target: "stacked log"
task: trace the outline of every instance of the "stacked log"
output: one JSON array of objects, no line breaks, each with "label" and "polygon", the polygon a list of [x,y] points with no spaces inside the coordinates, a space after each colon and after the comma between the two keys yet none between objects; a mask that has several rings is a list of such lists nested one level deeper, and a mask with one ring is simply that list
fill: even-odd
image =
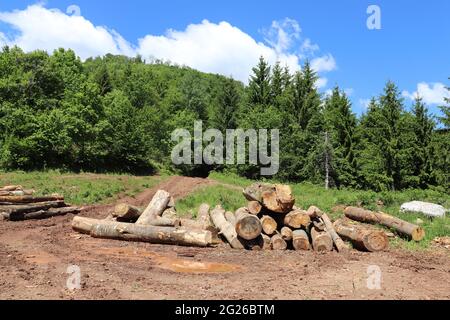
[{"label": "stacked log", "polygon": [[79,208],[66,204],[63,196],[59,195],[41,196],[34,196],[35,190],[24,190],[22,186],[7,186],[0,188],[0,217],[5,220],[14,221],[19,221],[37,219],[42,219],[69,214],[77,214],[81,211]]}]

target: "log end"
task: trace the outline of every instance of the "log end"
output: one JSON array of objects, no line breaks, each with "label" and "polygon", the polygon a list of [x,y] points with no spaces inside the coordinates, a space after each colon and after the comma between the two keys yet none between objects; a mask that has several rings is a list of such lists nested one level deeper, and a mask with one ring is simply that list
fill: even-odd
[{"label": "log end", "polygon": [[378,232],[372,232],[365,236],[363,242],[364,240],[364,245],[367,250],[371,252],[375,252],[382,251],[386,250],[388,248],[389,242],[388,238],[385,233],[386,232],[380,231]]},{"label": "log end", "polygon": [[425,236],[425,231],[422,227],[418,227],[414,229],[411,236],[414,241],[418,242],[422,240]]}]

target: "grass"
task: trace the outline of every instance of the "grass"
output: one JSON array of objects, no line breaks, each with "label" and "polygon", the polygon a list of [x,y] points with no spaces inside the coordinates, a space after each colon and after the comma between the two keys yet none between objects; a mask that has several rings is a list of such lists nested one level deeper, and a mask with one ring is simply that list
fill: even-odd
[{"label": "grass", "polygon": [[[391,242],[394,247],[402,247],[413,250],[428,248],[435,237],[450,236],[450,217],[430,219],[418,214],[399,212],[400,205],[405,202],[415,200],[434,202],[450,209],[450,196],[445,193],[433,190],[410,190],[391,192],[378,192],[345,189],[339,190],[326,190],[322,187],[308,183],[291,184],[297,207],[305,208],[314,205],[327,212],[337,205],[360,205],[368,209],[382,211],[413,223],[419,218],[423,221],[423,227],[427,233],[424,240],[416,243],[397,238]],[[220,204],[227,210],[233,211],[247,204],[240,190],[254,181],[229,174],[212,173],[209,178],[218,181],[217,185],[199,189],[184,199],[177,201],[177,210],[188,215],[195,215],[200,204],[205,203],[212,205]],[[333,218],[341,217],[342,213],[330,213]],[[383,202],[383,208],[376,207],[379,201]]]},{"label": "grass", "polygon": [[80,205],[101,204],[111,202],[121,196],[133,196],[141,192],[146,188],[151,188],[164,180],[167,176],[134,176],[115,174],[99,174],[83,173],[79,174],[67,173],[62,173],[55,170],[43,172],[24,172],[20,171],[10,172],[0,172],[0,186],[7,185],[21,185],[27,189],[32,189],[36,190],[36,195],[46,195],[56,193],[64,195],[66,202],[75,205]]}]

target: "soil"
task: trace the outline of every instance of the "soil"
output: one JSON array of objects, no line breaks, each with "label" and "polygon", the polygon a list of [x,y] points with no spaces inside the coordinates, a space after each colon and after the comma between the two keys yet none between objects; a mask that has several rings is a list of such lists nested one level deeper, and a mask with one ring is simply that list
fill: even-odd
[{"label": "soil", "polygon": [[[355,251],[345,254],[335,252],[322,254],[312,252],[240,251],[233,250],[224,245],[217,248],[192,248],[96,239],[72,231],[70,225],[73,215],[44,220],[17,222],[0,221],[0,266],[2,273],[0,280],[0,299],[210,299],[421,299],[450,299],[450,255],[448,249],[436,248],[426,251],[406,251],[392,248],[386,252],[376,253],[367,253]],[[134,198],[128,197],[119,201],[144,207],[158,189],[166,189],[177,199],[182,198],[198,187],[216,183],[207,179],[174,177],[156,187],[145,191]],[[115,204],[86,207],[80,215],[97,218],[105,218]],[[79,266],[81,289],[69,290],[67,284],[74,276],[72,265]],[[378,287],[376,273],[379,269],[381,277]]]}]

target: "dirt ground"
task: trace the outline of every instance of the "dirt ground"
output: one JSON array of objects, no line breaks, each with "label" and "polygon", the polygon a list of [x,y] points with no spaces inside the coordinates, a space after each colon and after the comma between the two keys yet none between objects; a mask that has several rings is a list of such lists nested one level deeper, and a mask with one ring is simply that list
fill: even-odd
[{"label": "dirt ground", "polygon": [[[348,254],[331,253],[323,254],[290,251],[286,252],[245,252],[232,250],[224,246],[217,248],[190,248],[96,239],[73,232],[70,226],[73,215],[37,221],[13,222],[0,221],[0,299],[258,299],[450,299],[450,251],[443,249],[423,252],[411,252],[395,249],[380,253],[366,253],[354,251]],[[135,198],[120,199],[131,204],[145,206],[158,188],[166,189],[177,198],[183,197],[199,186],[215,183],[209,180],[194,178],[174,177],[154,188],[147,190]],[[67,268],[73,265],[80,267],[81,289],[70,291],[65,283],[73,276]],[[114,205],[87,207],[80,215],[98,218],[104,218]],[[381,287],[377,288],[377,270],[381,271]]]}]

